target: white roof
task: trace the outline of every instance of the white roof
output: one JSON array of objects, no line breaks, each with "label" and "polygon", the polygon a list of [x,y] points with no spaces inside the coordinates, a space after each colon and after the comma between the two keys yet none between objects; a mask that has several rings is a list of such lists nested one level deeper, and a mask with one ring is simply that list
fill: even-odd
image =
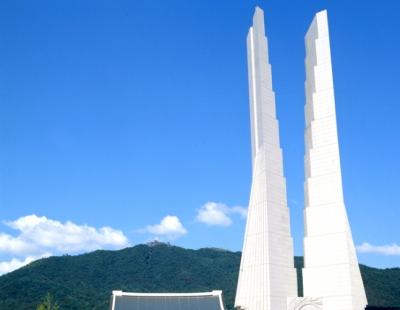
[{"label": "white roof", "polygon": [[224,310],[224,307],[222,299],[222,291],[216,290],[209,292],[183,293],[149,293],[125,292],[118,290],[113,290],[112,295],[110,309],[113,310],[135,310],[144,308],[153,310],[159,310],[177,308],[184,310],[194,309],[194,307],[199,310]]}]

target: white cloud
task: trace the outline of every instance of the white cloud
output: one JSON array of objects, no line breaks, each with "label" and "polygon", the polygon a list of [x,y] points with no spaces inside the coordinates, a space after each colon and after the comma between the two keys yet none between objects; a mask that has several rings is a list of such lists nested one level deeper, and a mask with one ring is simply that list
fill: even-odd
[{"label": "white cloud", "polygon": [[361,253],[374,253],[386,255],[400,255],[400,247],[398,244],[394,243],[390,245],[384,245],[378,246],[372,245],[366,242],[365,242],[358,246],[357,247],[357,251]]},{"label": "white cloud", "polygon": [[12,254],[31,254],[34,252],[40,252],[47,251],[72,254],[84,251],[89,251],[106,248],[119,248],[130,245],[127,238],[122,231],[107,227],[96,228],[86,225],[79,225],[69,221],[62,223],[58,221],[49,219],[44,216],[40,217],[36,215],[29,215],[20,218],[14,221],[5,222],[6,225],[18,231],[19,235],[16,237],[4,234],[0,234],[0,252],[4,252]]},{"label": "white cloud", "polygon": [[14,237],[10,235],[2,233],[0,233],[0,253],[21,254],[28,253],[36,250],[36,246],[18,237]]},{"label": "white cloud", "polygon": [[38,256],[29,256],[24,259],[12,258],[11,260],[7,261],[1,261],[0,264],[0,275],[13,271],[22,267],[38,259],[51,256],[51,254],[50,253],[46,253]]},{"label": "white cloud", "polygon": [[168,215],[163,218],[159,224],[151,225],[146,226],[146,228],[139,231],[149,233],[153,235],[158,239],[162,240],[163,238],[172,240],[181,237],[187,233],[187,231],[182,224],[177,216]]},{"label": "white cloud", "polygon": [[196,220],[202,223],[212,226],[221,226],[226,227],[232,225],[232,220],[230,215],[235,214],[239,214],[244,219],[247,215],[247,209],[239,206],[230,207],[222,203],[212,202],[208,202],[201,207],[201,208],[197,210]]},{"label": "white cloud", "polygon": [[9,261],[0,262],[0,273],[9,272],[6,270],[12,270],[20,267],[44,255],[43,252],[47,255],[74,254],[101,249],[117,249],[129,246],[129,241],[122,231],[107,227],[96,228],[88,225],[79,225],[69,221],[64,223],[50,219],[44,216],[40,217],[34,214],[22,217],[14,221],[3,222],[4,224],[18,232],[16,236],[0,233],[0,255],[10,255],[15,257]]}]

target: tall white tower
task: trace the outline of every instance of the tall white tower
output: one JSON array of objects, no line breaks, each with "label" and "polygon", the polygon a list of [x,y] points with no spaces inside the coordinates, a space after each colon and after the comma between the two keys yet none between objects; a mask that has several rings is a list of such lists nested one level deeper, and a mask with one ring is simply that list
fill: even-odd
[{"label": "tall white tower", "polygon": [[323,11],[317,13],[305,37],[306,51],[306,80],[305,87],[306,93],[305,116],[306,120],[305,141],[305,208],[304,212],[305,222],[304,255],[303,283],[305,296],[322,297],[324,310],[360,310],[365,309],[367,302],[344,203],[338,141],[332,71],[327,12]]},{"label": "tall white tower", "polygon": [[287,310],[287,296],[297,297],[297,285],[293,254],[293,243],[290,233],[290,222],[286,196],[286,182],[283,172],[283,162],[279,139],[279,127],[275,111],[275,96],[272,86],[271,68],[268,58],[268,46],[264,28],[264,15],[262,10],[257,7],[253,19],[253,25],[249,31],[247,39],[248,67],[250,102],[252,149],[252,183],[247,222],[236,295],[235,306],[248,310]]}]

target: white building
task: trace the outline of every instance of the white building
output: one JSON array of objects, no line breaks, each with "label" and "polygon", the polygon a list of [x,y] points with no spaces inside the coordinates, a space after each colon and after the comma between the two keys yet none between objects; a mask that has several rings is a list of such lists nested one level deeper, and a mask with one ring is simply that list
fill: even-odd
[{"label": "white building", "polygon": [[222,297],[222,291],[218,291],[195,293],[135,293],[119,291],[113,291],[112,293],[110,305],[110,310],[173,310],[177,309],[182,310],[224,310],[224,307]]}]

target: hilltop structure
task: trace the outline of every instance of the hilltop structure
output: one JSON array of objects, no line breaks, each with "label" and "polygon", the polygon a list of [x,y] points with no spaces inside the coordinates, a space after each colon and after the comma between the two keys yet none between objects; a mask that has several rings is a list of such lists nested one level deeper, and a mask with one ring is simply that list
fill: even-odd
[{"label": "hilltop structure", "polygon": [[289,212],[286,199],[286,183],[283,172],[283,162],[279,139],[279,128],[275,110],[275,96],[272,86],[271,67],[268,60],[268,43],[265,35],[263,11],[257,7],[253,19],[253,25],[249,31],[247,39],[252,152],[252,185],[248,213],[235,305],[241,309],[253,310],[364,310],[367,303],[344,203],[342,185],[337,131],[327,16],[326,11],[319,12],[315,17],[306,35],[306,98],[305,113],[306,119],[305,142],[305,233],[304,244],[305,266],[303,270],[304,292],[305,297],[298,297],[296,276],[293,260],[293,244],[290,232]]},{"label": "hilltop structure", "polygon": [[249,31],[247,39],[251,126],[252,156],[252,184],[245,235],[236,296],[235,305],[247,310],[253,310],[270,309],[275,310],[286,309],[287,301],[287,296],[297,296],[297,287],[296,272],[294,267],[293,242],[290,233],[290,222],[286,194],[286,182],[283,171],[283,161],[279,138],[279,124],[276,118],[275,103],[275,96],[272,85],[271,66],[268,59],[268,43],[265,35],[263,11],[257,7],[253,19],[253,25]]}]

